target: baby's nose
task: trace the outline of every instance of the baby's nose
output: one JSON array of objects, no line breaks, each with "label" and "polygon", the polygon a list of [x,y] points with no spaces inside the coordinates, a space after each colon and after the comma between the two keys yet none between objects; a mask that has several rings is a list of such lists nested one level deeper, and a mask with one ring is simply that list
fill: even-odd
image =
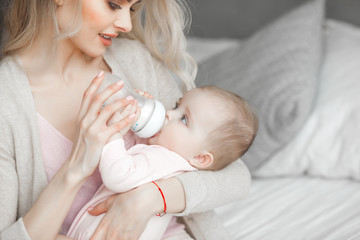
[{"label": "baby's nose", "polygon": [[167,123],[167,122],[172,120],[174,115],[174,112],[176,111],[172,110],[167,110],[166,115],[166,119],[165,123]]}]

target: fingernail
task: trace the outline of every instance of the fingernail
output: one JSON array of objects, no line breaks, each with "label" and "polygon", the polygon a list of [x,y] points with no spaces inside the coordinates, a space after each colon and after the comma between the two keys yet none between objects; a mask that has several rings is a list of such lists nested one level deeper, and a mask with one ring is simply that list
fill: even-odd
[{"label": "fingernail", "polygon": [[139,94],[142,95],[144,94],[144,92],[140,90],[139,89]]},{"label": "fingernail", "polygon": [[104,75],[104,71],[102,71],[96,76],[98,77],[102,77]]},{"label": "fingernail", "polygon": [[125,83],[121,80],[120,80],[115,84],[119,85],[123,85],[121,84]]},{"label": "fingernail", "polygon": [[129,101],[134,99],[133,96],[129,95],[131,96],[127,96],[126,99],[127,100]]},{"label": "fingernail", "polygon": [[135,114],[133,112],[130,116],[129,114],[129,118],[134,118],[135,116]]},{"label": "fingernail", "polygon": [[89,206],[87,209],[87,211],[90,211],[94,209],[94,207],[93,206]]}]

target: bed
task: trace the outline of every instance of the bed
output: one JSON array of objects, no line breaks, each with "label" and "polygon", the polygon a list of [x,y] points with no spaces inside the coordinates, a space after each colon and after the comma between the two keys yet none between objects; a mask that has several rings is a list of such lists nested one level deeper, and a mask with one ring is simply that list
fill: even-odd
[{"label": "bed", "polygon": [[285,239],[298,240],[302,239],[311,240],[351,240],[360,239],[360,116],[360,26],[341,20],[327,17],[324,0],[305,1],[295,8],[290,10],[251,35],[243,39],[196,37],[189,38],[188,49],[199,64],[199,72],[196,81],[198,86],[212,84],[234,91],[248,99],[256,110],[261,122],[258,137],[250,150],[242,159],[248,166],[252,174],[252,186],[249,196],[245,199],[217,208],[216,212],[233,239],[252,240],[259,239],[280,240]]}]

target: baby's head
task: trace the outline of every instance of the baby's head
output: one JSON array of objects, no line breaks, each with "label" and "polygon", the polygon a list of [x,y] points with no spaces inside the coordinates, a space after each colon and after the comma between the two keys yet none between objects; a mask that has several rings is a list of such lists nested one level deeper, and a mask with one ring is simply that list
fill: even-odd
[{"label": "baby's head", "polygon": [[163,146],[177,153],[189,161],[190,164],[199,169],[210,170],[218,170],[223,168],[243,155],[248,149],[252,143],[256,134],[258,126],[257,118],[248,105],[245,100],[235,94],[217,87],[210,86],[200,88],[196,88],[189,91],[178,101],[174,109],[167,111],[165,124],[159,133],[149,139],[149,143]]}]

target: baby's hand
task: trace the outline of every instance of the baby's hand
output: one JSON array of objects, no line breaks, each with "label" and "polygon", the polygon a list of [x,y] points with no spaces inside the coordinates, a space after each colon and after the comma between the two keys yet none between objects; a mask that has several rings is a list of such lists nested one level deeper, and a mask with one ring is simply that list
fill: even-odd
[{"label": "baby's hand", "polygon": [[150,93],[140,90],[137,89],[136,91],[138,94],[148,98],[153,98],[153,97]]}]

